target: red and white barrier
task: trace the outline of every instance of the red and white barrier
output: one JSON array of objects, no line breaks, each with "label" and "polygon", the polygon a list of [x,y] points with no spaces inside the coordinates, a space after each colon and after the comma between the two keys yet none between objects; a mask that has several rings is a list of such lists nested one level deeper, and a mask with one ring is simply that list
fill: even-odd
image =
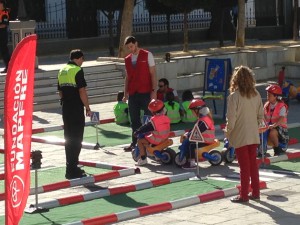
[{"label": "red and white barrier", "polygon": [[[123,169],[109,172],[101,174],[88,176],[78,179],[67,180],[50,184],[38,187],[37,190],[35,188],[31,188],[30,191],[30,195],[32,195],[36,193],[43,193],[57,190],[67,188],[83,185],[90,183],[95,183],[107,180],[128,176],[136,174],[136,171],[140,171],[135,168],[129,168],[127,169]],[[4,200],[5,198],[5,193],[0,193],[0,200]]]},{"label": "red and white barrier", "polygon": [[[66,224],[69,225],[90,225],[107,224],[114,223],[147,215],[176,209],[210,201],[239,194],[240,184],[239,186],[222,190],[218,190],[208,193],[198,195],[180,199],[173,201],[140,207],[130,210],[122,212],[110,214],[106,215],[83,220]],[[260,189],[265,189],[267,186],[265,182],[260,182]]]},{"label": "red and white barrier", "polygon": [[150,180],[141,182],[137,184],[125,185],[117,187],[112,188],[108,188],[103,190],[96,191],[89,193],[61,198],[46,202],[40,203],[39,202],[38,207],[46,208],[48,209],[57,207],[86,201],[113,195],[126,193],[145,189],[149,188],[163,185],[168,184],[179,181],[186,180],[190,178],[195,176],[195,174],[191,172],[189,173],[184,173],[176,175],[169,176],[167,177],[157,178]]},{"label": "red and white barrier", "polygon": [[[65,140],[61,138],[55,137],[42,137],[32,136],[32,137],[31,141],[34,142],[42,143],[53,144],[63,146],[65,145]],[[96,144],[89,143],[85,142],[82,142],[82,148],[87,149],[94,149],[94,148]]]},{"label": "red and white barrier", "polygon": [[[79,161],[79,164],[85,166],[99,168],[113,170],[118,170],[130,168],[126,166],[115,165],[103,162],[84,161]],[[138,173],[140,172],[139,168],[135,168],[137,174]]]},{"label": "red and white barrier", "polygon": [[262,158],[257,158],[257,163],[260,167],[261,164],[270,165],[270,164],[278,162],[283,161],[299,158],[300,158],[300,152],[286,152],[286,154],[281,155],[274,157],[268,157],[264,158],[264,160],[260,159]]}]

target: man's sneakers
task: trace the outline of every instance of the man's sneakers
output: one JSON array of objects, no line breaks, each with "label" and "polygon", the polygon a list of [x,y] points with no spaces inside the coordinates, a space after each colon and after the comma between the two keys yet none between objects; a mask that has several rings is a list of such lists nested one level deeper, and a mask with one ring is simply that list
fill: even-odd
[{"label": "man's sneakers", "polygon": [[144,165],[148,163],[147,160],[147,158],[144,159],[140,158],[139,158],[137,162],[137,165],[140,166]]},{"label": "man's sneakers", "polygon": [[131,151],[135,148],[135,144],[131,143],[130,146],[125,147],[123,148],[125,152],[133,152]]},{"label": "man's sneakers", "polygon": [[194,162],[193,160],[189,162],[188,160],[182,167],[182,169],[190,170],[191,169],[196,169],[197,165],[195,162],[195,161]]},{"label": "man's sneakers", "polygon": [[71,180],[69,179],[74,179],[86,177],[87,176],[84,170],[83,170],[78,167],[75,169],[73,170],[75,171],[67,171],[65,175],[65,178]]}]

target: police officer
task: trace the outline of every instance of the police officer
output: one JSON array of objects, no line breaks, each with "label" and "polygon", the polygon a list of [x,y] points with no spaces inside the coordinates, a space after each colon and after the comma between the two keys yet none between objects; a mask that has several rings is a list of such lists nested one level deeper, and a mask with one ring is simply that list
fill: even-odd
[{"label": "police officer", "polygon": [[86,116],[91,116],[91,110],[89,104],[86,88],[87,84],[85,79],[83,70],[81,66],[84,60],[83,52],[79,49],[75,49],[70,52],[70,61],[59,71],[58,76],[58,87],[59,95],[61,99],[62,107],[62,115],[64,126],[65,149],[66,159],[66,173],[65,177],[68,179],[72,179],[79,178],[86,176],[85,172],[78,167],[79,156],[81,151],[84,129],[85,123],[84,110],[84,106],[86,111]]},{"label": "police officer", "polygon": [[7,8],[6,10],[5,2],[4,0],[0,0],[0,50],[5,66],[4,70],[0,72],[2,73],[6,73],[7,71],[8,65],[10,60],[10,56],[7,44],[8,44],[8,33],[7,28],[9,24],[9,16]]}]

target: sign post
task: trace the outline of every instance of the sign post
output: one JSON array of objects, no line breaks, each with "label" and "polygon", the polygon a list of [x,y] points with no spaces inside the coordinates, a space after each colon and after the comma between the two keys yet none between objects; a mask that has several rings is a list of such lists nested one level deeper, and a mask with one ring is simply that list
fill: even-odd
[{"label": "sign post", "polygon": [[197,169],[196,176],[189,179],[192,180],[203,180],[208,179],[205,177],[201,177],[200,175],[199,166],[199,162],[198,151],[201,149],[198,149],[198,144],[204,142],[204,139],[200,130],[198,126],[198,123],[196,123],[192,131],[191,132],[191,136],[190,134],[189,140],[196,143],[195,155],[197,164]]},{"label": "sign post", "polygon": [[96,137],[96,145],[94,147],[95,150],[99,150],[100,146],[98,138],[98,125],[100,121],[100,113],[98,112],[92,112],[91,117],[91,122],[95,123]]}]

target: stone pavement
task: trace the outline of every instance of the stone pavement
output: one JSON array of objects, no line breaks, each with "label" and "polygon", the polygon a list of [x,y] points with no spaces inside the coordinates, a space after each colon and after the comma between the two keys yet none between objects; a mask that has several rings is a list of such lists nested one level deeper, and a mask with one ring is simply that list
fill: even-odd
[{"label": "stone pavement", "polygon": [[[300,220],[300,183],[299,174],[295,173],[294,175],[284,176],[279,179],[275,179],[267,183],[267,189],[262,191],[261,200],[256,202],[251,200],[249,204],[233,204],[226,198],[165,212],[120,222],[118,224],[131,225],[171,224],[176,225],[197,224],[212,225],[210,224],[250,225],[265,224],[298,225]],[[100,186],[107,187],[112,187],[120,185],[133,183],[144,180],[185,172],[187,172],[174,166],[164,166],[151,161],[147,166],[140,167],[142,173],[132,176],[120,178],[99,183]],[[136,166],[130,154],[123,151],[122,146],[105,147],[97,151],[93,150],[83,149],[80,156],[81,160],[99,161],[119,165],[131,167]],[[41,150],[43,155],[42,163],[42,167],[65,166],[64,146],[60,146],[40,143],[32,143],[32,150]],[[59,108],[53,110],[33,112],[33,128],[42,128],[62,125],[61,113]],[[210,166],[207,162],[202,162],[200,170],[200,176],[225,176],[231,173],[238,174],[238,167],[229,165],[214,167]],[[46,201],[55,198],[55,196],[68,196],[76,194],[85,193],[90,191],[83,187],[78,187],[41,194],[39,196],[40,202]],[[91,105],[91,110],[100,112],[100,119],[113,118],[113,113],[112,109],[115,102]],[[290,103],[289,123],[299,123],[299,117],[300,103],[295,100]],[[56,65],[65,63],[65,57],[55,58],[54,56],[52,60]],[[263,97],[265,97],[264,89],[268,83],[261,82],[258,87],[261,92]],[[289,151],[300,150],[300,143],[290,147]],[[4,215],[4,202],[0,201],[0,215]],[[28,204],[34,203],[34,196],[29,196]],[[1,149],[3,146],[3,137],[0,141]],[[200,90],[195,90],[195,94],[201,94]],[[175,142],[178,143],[178,138],[174,138]],[[50,68],[52,63],[47,63]],[[299,85],[300,81],[294,81]],[[44,62],[41,58],[40,63]],[[85,121],[89,121],[88,117]]]}]

